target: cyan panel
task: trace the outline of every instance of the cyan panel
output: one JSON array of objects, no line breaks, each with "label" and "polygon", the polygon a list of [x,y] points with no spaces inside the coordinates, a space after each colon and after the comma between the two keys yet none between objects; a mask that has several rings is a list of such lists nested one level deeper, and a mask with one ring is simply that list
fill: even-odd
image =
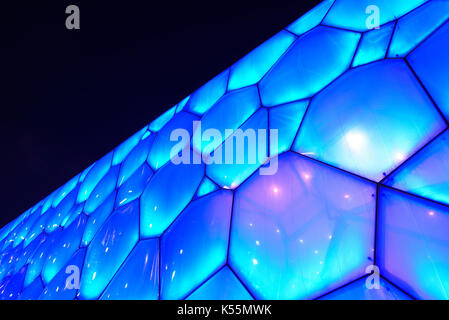
[{"label": "cyan panel", "polygon": [[353,62],[353,67],[365,64],[378,60],[385,58],[395,25],[393,22],[382,26],[378,29],[374,29],[363,34],[361,41]]},{"label": "cyan panel", "polygon": [[116,186],[119,173],[120,169],[120,166],[116,166],[111,168],[101,181],[100,181],[91,194],[89,198],[88,198],[84,207],[84,212],[88,215],[98,208],[112,192],[114,192]]},{"label": "cyan panel", "polygon": [[237,89],[255,84],[261,80],[262,78],[275,63],[294,41],[297,38],[292,34],[286,31],[282,31],[271,38],[252,51],[246,56],[234,64],[231,68],[228,89],[231,90]]},{"label": "cyan panel", "polygon": [[203,180],[200,185],[196,194],[196,197],[200,197],[210,193],[217,190],[218,188],[218,186],[208,178],[204,176]]},{"label": "cyan panel", "polygon": [[449,23],[446,23],[414,51],[407,58],[411,66],[425,87],[432,97],[436,104],[443,113],[447,120],[449,115],[449,77],[447,77],[449,70],[449,41],[447,41],[449,34]]},{"label": "cyan panel", "polygon": [[230,267],[226,266],[219,271],[210,279],[190,295],[187,300],[251,300],[253,299],[246,289],[229,268]]},{"label": "cyan panel", "polygon": [[327,85],[349,68],[360,37],[359,33],[350,32],[327,27],[319,26],[296,41],[295,43],[260,83],[260,93],[263,106],[272,106],[286,103],[302,99],[309,98]]},{"label": "cyan panel", "polygon": [[376,181],[380,180],[444,129],[446,125],[431,101],[406,64],[400,60],[386,60],[367,65],[351,70],[320,93],[312,100],[294,145],[294,150],[300,153]]},{"label": "cyan panel", "polygon": [[447,231],[449,227],[449,207],[438,204],[385,188],[381,188],[379,200],[378,219],[378,250],[377,254],[379,267],[384,276],[414,297],[422,299],[449,299],[449,235]]},{"label": "cyan panel", "polygon": [[93,239],[87,250],[85,261],[81,278],[80,299],[94,299],[98,298],[133,248],[139,239],[139,203],[136,199],[135,201],[117,209],[108,219]]},{"label": "cyan panel", "polygon": [[159,296],[159,239],[141,240],[133,250],[102,295],[100,299],[109,300],[157,300]]},{"label": "cyan panel", "polygon": [[413,49],[432,32],[444,22],[446,21],[449,16],[449,2],[446,0],[433,0],[398,20],[389,50],[389,57],[402,57],[409,53]]},{"label": "cyan panel", "polygon": [[160,236],[192,199],[204,175],[204,164],[181,164],[177,165],[169,162],[155,174],[148,184],[141,197],[141,209],[140,228],[141,236],[145,238]]},{"label": "cyan panel", "polygon": [[233,195],[230,191],[222,190],[206,196],[192,202],[161,238],[161,299],[177,299],[184,298],[223,265],[226,261]]},{"label": "cyan panel", "polygon": [[394,286],[380,278],[379,281],[379,285],[376,287],[372,287],[372,282],[368,280],[368,286],[367,283],[367,278],[363,278],[359,280],[349,284],[321,298],[321,300],[411,300],[411,298],[400,290]]},{"label": "cyan panel", "polygon": [[149,125],[149,129],[154,132],[156,132],[163,128],[168,121],[174,116],[176,110],[176,106],[174,106],[160,116]]},{"label": "cyan panel", "polygon": [[365,274],[365,267],[373,263],[376,201],[376,185],[292,153],[280,155],[278,172],[274,175],[255,175],[240,186],[235,195],[231,234],[229,264],[257,299],[296,299],[315,298]]},{"label": "cyan panel", "polygon": [[57,207],[62,200],[76,187],[79,180],[81,174],[79,174],[67,182],[64,186],[61,187],[55,195],[53,199],[52,205],[53,207]]},{"label": "cyan panel", "polygon": [[104,176],[109,170],[111,166],[113,153],[112,152],[96,162],[92,168],[90,169],[81,185],[77,199],[77,202],[80,203],[87,200],[94,189],[98,183]]},{"label": "cyan panel", "polygon": [[145,162],[120,188],[117,193],[116,206],[120,206],[130,202],[138,198],[142,193],[144,189],[150,180],[153,174],[153,172],[149,166]]},{"label": "cyan panel", "polygon": [[52,208],[44,214],[47,216],[45,228],[46,232],[51,232],[57,228],[61,226],[64,220],[71,211],[71,210],[75,204],[77,197],[79,193],[79,189],[78,187],[73,190],[60,202],[56,208]]},{"label": "cyan panel", "polygon": [[324,24],[337,27],[359,31],[365,31],[374,26],[375,22],[374,15],[378,12],[379,26],[398,18],[426,2],[427,0],[350,0],[337,0],[328,13],[323,22]]},{"label": "cyan panel", "polygon": [[410,159],[402,166],[390,176],[386,179],[385,184],[404,191],[411,193],[449,205],[449,132],[446,132],[433,141],[417,154]]},{"label": "cyan panel", "polygon": [[121,163],[131,151],[138,143],[141,139],[147,130],[147,125],[125,141],[114,150],[112,165],[113,166],[114,166]]},{"label": "cyan panel", "polygon": [[300,35],[310,30],[319,24],[320,24],[334,2],[334,0],[324,0],[319,4],[315,7],[306,13],[288,27],[287,26],[287,30],[296,34],[296,35]]}]

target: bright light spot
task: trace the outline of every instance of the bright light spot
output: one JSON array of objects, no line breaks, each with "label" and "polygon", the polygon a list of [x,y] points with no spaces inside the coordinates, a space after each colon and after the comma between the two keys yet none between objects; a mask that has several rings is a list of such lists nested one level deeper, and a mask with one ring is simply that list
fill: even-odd
[{"label": "bright light spot", "polygon": [[155,212],[157,210],[157,206],[155,206],[154,209]]},{"label": "bright light spot", "polygon": [[299,241],[301,244],[304,243],[303,239],[300,239]]},{"label": "bright light spot", "polygon": [[171,280],[173,280],[175,275],[175,271],[176,273],[175,269],[172,274]]},{"label": "bright light spot", "polygon": [[258,263],[257,259],[253,259],[252,261],[254,265],[257,265]]},{"label": "bright light spot", "polygon": [[278,191],[279,191],[277,187],[274,187],[273,190],[274,193],[278,193]]},{"label": "bright light spot", "polygon": [[345,194],[344,197],[345,199],[349,199],[350,197],[350,195],[349,194]]},{"label": "bright light spot", "polygon": [[150,224],[149,227],[152,228],[152,224]]},{"label": "bright light spot", "polygon": [[260,244],[260,243],[257,239],[256,241],[256,245],[259,246]]},{"label": "bright light spot", "polygon": [[317,254],[318,254],[318,250],[315,250],[314,253]]},{"label": "bright light spot", "polygon": [[328,238],[331,239],[332,239],[332,235],[329,235]]},{"label": "bright light spot", "polygon": [[310,174],[306,173],[303,173],[303,175],[304,179],[309,180],[310,180],[311,177]]},{"label": "bright light spot", "polygon": [[354,151],[361,151],[366,147],[367,141],[367,140],[364,134],[360,132],[356,131],[350,131],[346,133],[345,138],[346,141],[350,149]]},{"label": "bright light spot", "polygon": [[434,216],[435,213],[432,211],[431,210],[428,214],[431,216]]},{"label": "bright light spot", "polygon": [[406,157],[403,153],[399,152],[396,152],[394,156],[395,160],[399,161],[400,162],[405,160],[406,158]]},{"label": "bright light spot", "polygon": [[183,249],[179,249],[181,250],[179,251],[182,256],[183,250]]}]

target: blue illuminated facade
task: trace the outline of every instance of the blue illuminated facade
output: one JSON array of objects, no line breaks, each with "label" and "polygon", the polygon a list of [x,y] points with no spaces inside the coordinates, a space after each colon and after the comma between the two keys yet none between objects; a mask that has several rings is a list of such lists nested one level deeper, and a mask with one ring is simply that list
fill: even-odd
[{"label": "blue illuminated facade", "polygon": [[[326,0],[207,83],[95,163],[0,230],[0,299],[449,299],[449,21],[449,0]],[[277,140],[258,134],[257,161],[253,163],[216,163],[208,161],[176,164],[172,159],[185,152],[190,160],[203,154],[221,155],[226,142],[240,129],[277,130]],[[379,9],[379,27],[370,29],[368,22],[373,5]],[[373,266],[380,269],[379,287],[370,288]],[[262,175],[259,170],[276,159],[275,174]],[[189,139],[173,141],[172,136],[177,129],[184,129]],[[200,133],[210,129],[220,133],[219,138],[205,139]]]}]

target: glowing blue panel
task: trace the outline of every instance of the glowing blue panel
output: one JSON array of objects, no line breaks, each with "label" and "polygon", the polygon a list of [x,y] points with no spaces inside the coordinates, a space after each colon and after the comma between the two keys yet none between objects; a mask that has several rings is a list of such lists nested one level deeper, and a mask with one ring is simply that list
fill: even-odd
[{"label": "glowing blue panel", "polygon": [[408,161],[390,176],[386,179],[385,184],[427,198],[444,203],[449,205],[449,132],[446,132],[428,145],[416,155]]},{"label": "glowing blue panel", "polygon": [[[268,120],[268,113],[265,108],[261,108],[252,116],[246,121],[240,129],[236,131],[205,160],[207,164],[206,171],[207,175],[220,186],[226,189],[233,189],[237,187],[255,171],[266,161],[268,152],[267,148],[268,138],[267,134]],[[205,156],[203,153],[203,160]]]},{"label": "glowing blue panel", "polygon": [[294,299],[315,298],[357,278],[365,274],[366,265],[371,265],[373,261],[376,201],[376,185],[292,153],[288,153],[279,157],[279,167],[276,175],[254,175],[237,189],[235,194],[230,246],[229,264],[257,299]]},{"label": "glowing blue panel", "polygon": [[58,191],[53,199],[52,205],[53,207],[57,207],[62,200],[75,188],[79,180],[80,176],[80,174],[79,174],[73,178],[58,190]]},{"label": "glowing blue panel", "polygon": [[134,200],[140,196],[151,178],[153,174],[153,172],[149,166],[145,162],[120,188],[117,193],[116,206],[120,206],[130,202]]},{"label": "glowing blue panel", "polygon": [[63,221],[61,225],[62,227],[66,228],[70,226],[78,217],[83,211],[84,205],[85,204],[80,204],[75,206],[69,211],[69,212],[65,219]]},{"label": "glowing blue panel", "polygon": [[43,202],[41,210],[41,214],[44,214],[49,209],[50,209],[52,204],[55,197],[59,192],[59,189],[58,189],[52,193],[48,196],[47,197]]},{"label": "glowing blue panel", "polygon": [[154,135],[152,135],[147,138],[139,143],[128,156],[124,161],[121,166],[118,180],[117,187],[119,187],[130,177],[134,174],[141,165],[145,162],[149,152],[152,143],[154,139]]},{"label": "glowing blue panel", "polygon": [[45,228],[46,232],[51,232],[61,225],[64,220],[70,212],[74,205],[76,200],[79,193],[79,188],[76,188],[69,193],[58,205],[56,208],[52,208],[45,214],[49,216],[46,222]]},{"label": "glowing blue panel", "polygon": [[290,33],[285,31],[282,31],[262,44],[236,63],[231,68],[228,89],[232,90],[255,84],[261,80],[262,78],[274,64],[294,41],[296,37]]},{"label": "glowing blue panel", "polygon": [[83,265],[86,249],[83,248],[76,251],[64,267],[58,273],[43,291],[39,298],[41,300],[72,300],[75,298],[77,291],[76,287],[77,284],[76,279],[79,275],[78,271],[81,272]]},{"label": "glowing blue panel", "polygon": [[15,263],[14,267],[16,272],[25,265],[34,253],[39,246],[44,242],[46,238],[46,234],[42,233],[27,246],[23,248],[17,256],[14,262]]},{"label": "glowing blue panel", "polygon": [[[256,85],[230,92],[226,95],[207,113],[202,117],[200,125],[196,127],[192,140],[194,149],[198,152],[205,150],[209,153],[220,145],[232,132],[228,132],[238,128],[260,107],[259,95]],[[219,132],[220,137],[215,138],[211,137],[207,140],[206,136],[208,132],[213,132]]]},{"label": "glowing blue panel", "polygon": [[430,2],[419,8],[400,19],[398,21],[389,51],[389,57],[403,57],[414,48],[449,17],[449,2],[446,0],[435,0]]},{"label": "glowing blue panel", "polygon": [[295,43],[260,83],[261,98],[263,106],[272,106],[290,102],[310,97],[323,88],[349,68],[360,37],[359,33],[350,32],[327,27],[319,26],[296,41]]},{"label": "glowing blue panel", "polygon": [[449,23],[446,23],[428,39],[413,52],[410,55],[407,59],[423,84],[447,119],[449,117],[449,87],[449,77],[447,76],[449,73],[449,41],[446,40],[449,38]]},{"label": "glowing blue panel", "polygon": [[94,165],[89,171],[81,185],[77,200],[78,203],[80,203],[87,200],[91,193],[98,183],[104,176],[109,170],[111,166],[112,158],[113,153],[111,152],[105,156],[101,159],[97,161]]},{"label": "glowing blue panel", "polygon": [[125,141],[114,150],[114,152],[112,164],[114,166],[121,163],[141,139],[146,132],[147,128],[148,127],[144,127],[132,136]]},{"label": "glowing blue panel", "polygon": [[23,221],[19,229],[17,229],[15,239],[13,245],[15,247],[23,241],[28,233],[35,222],[39,217],[37,213],[30,216]]},{"label": "glowing blue panel", "polygon": [[366,282],[367,278],[363,278],[331,293],[320,299],[323,300],[411,300],[411,298],[400,290],[382,279],[380,279],[378,288],[373,288],[369,289]]},{"label": "glowing blue panel", "polygon": [[189,96],[185,98],[178,104],[176,109],[176,113],[178,113],[183,110],[190,98],[190,96]]},{"label": "glowing blue panel", "polygon": [[81,215],[77,220],[66,229],[62,233],[49,250],[49,253],[42,269],[42,279],[44,283],[49,283],[53,278],[61,269],[65,265],[72,255],[79,247],[86,223],[87,218],[85,215]]},{"label": "glowing blue panel", "polygon": [[179,299],[185,297],[216,271],[225,264],[228,244],[233,194],[229,191],[223,190],[204,197],[192,202],[161,238],[161,299]]},{"label": "glowing blue panel", "polygon": [[323,22],[324,24],[359,31],[365,31],[377,25],[375,18],[377,14],[379,19],[378,25],[382,25],[395,19],[407,13],[427,1],[427,0],[350,0],[337,0],[329,11]]},{"label": "glowing blue panel", "polygon": [[269,120],[270,130],[277,130],[278,134],[277,144],[274,139],[270,139],[270,156],[274,156],[290,149],[292,145],[310,100],[303,100],[298,102],[294,102],[269,109]]},{"label": "glowing blue panel", "polygon": [[1,253],[0,270],[0,280],[5,278],[12,273],[13,273],[15,265],[14,266],[15,258],[21,254],[23,246],[22,247],[23,243],[20,244],[20,245],[14,248],[11,246],[5,251]]},{"label": "glowing blue panel", "polygon": [[142,237],[153,237],[158,236],[163,233],[166,229],[186,206],[193,197],[204,175],[204,165],[196,164],[182,164],[176,165],[169,161],[165,166],[155,173],[153,177],[148,184],[141,197],[141,208],[140,231]]},{"label": "glowing blue panel", "polygon": [[174,115],[176,110],[176,106],[174,106],[160,116],[149,125],[149,129],[154,132],[156,132],[163,128],[166,124]]},{"label": "glowing blue panel", "polygon": [[94,299],[98,298],[133,248],[139,239],[139,202],[136,200],[116,210],[109,218],[95,236],[87,250],[84,266],[81,278],[80,295],[80,299]]},{"label": "glowing blue panel", "polygon": [[287,28],[290,32],[296,33],[294,34],[300,35],[310,30],[316,26],[321,23],[321,22],[332,5],[335,0],[324,0],[319,4],[315,7],[302,16]]},{"label": "glowing blue panel", "polygon": [[41,280],[38,276],[28,287],[24,288],[22,292],[18,298],[18,300],[36,300],[42,292],[44,288]]},{"label": "glowing blue panel", "polygon": [[252,300],[251,296],[245,288],[235,276],[229,267],[225,266],[210,279],[188,297],[188,300]]},{"label": "glowing blue panel", "polygon": [[34,223],[26,237],[24,241],[23,240],[24,246],[26,246],[30,243],[37,237],[40,235],[46,226],[46,222],[49,217],[50,216],[45,215],[41,215]]},{"label": "glowing blue panel", "polygon": [[382,188],[380,193],[378,215],[378,264],[381,269],[381,273],[388,279],[416,298],[425,299],[449,299],[449,233],[449,210],[447,206],[440,205],[398,192]]},{"label": "glowing blue panel", "polygon": [[22,290],[26,271],[26,267],[23,267],[21,270],[10,278],[7,278],[3,280],[0,284],[0,300],[16,300],[20,294]]},{"label": "glowing blue panel", "polygon": [[159,296],[159,239],[152,239],[148,240],[143,240],[138,243],[115,276],[102,295],[101,299],[112,300],[157,300]]},{"label": "glowing blue panel", "polygon": [[117,180],[120,170],[120,166],[114,166],[110,170],[98,184],[93,191],[90,196],[87,200],[84,209],[85,214],[90,214],[100,206],[110,194],[114,191],[117,184]]},{"label": "glowing blue panel", "polygon": [[394,23],[390,23],[380,27],[379,29],[375,29],[367,32],[363,35],[358,49],[353,62],[353,67],[365,64],[378,60],[385,58],[388,48],[389,43],[394,29]]},{"label": "glowing blue panel", "polygon": [[229,70],[226,70],[211,80],[196,91],[192,94],[190,99],[185,107],[187,111],[193,112],[197,114],[201,115],[210,109],[215,103],[219,99],[224,95],[227,89],[227,86],[229,74]]},{"label": "glowing blue panel", "polygon": [[199,187],[197,192],[196,196],[199,197],[203,196],[217,190],[218,188],[218,186],[208,178],[206,177],[205,176]]},{"label": "glowing blue panel", "polygon": [[[194,121],[198,120],[198,117],[185,112],[180,112],[157,134],[147,160],[151,167],[155,170],[159,169],[171,159],[172,153],[176,154],[190,143],[190,138],[193,133],[193,127]],[[174,142],[171,138],[171,135],[174,134],[175,130],[182,130],[189,135],[187,139],[179,141],[176,140],[177,136],[174,137]]]},{"label": "glowing blue panel", "polygon": [[301,153],[376,181],[380,180],[445,128],[445,123],[408,67],[402,60],[387,60],[367,65],[351,70],[320,93],[312,100],[294,145],[295,150]]},{"label": "glowing blue panel", "polygon": [[116,196],[115,192],[114,192],[92,213],[89,216],[85,230],[83,235],[81,244],[84,246],[88,246],[89,244],[108,217],[109,217],[113,210]]},{"label": "glowing blue panel", "polygon": [[24,285],[27,286],[33,282],[36,277],[40,275],[42,268],[48,257],[51,253],[53,246],[57,241],[62,234],[62,229],[58,228],[48,236],[43,243],[41,243],[34,253],[32,257],[29,262],[25,279]]}]

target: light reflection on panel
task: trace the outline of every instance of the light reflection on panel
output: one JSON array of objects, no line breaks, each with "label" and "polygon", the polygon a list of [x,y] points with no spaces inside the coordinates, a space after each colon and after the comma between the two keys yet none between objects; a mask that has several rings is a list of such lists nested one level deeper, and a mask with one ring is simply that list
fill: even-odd
[{"label": "light reflection on panel", "polygon": [[300,153],[376,181],[380,180],[445,128],[444,121],[406,64],[399,60],[385,60],[360,67],[350,71],[320,93],[312,100],[293,148]]},{"label": "light reflection on panel", "polygon": [[435,204],[400,192],[382,188],[379,198],[378,235],[378,263],[382,274],[391,281],[416,298],[425,299],[449,299],[449,233],[449,207]]},{"label": "light reflection on panel", "polygon": [[310,30],[321,22],[331,6],[334,2],[334,0],[324,0],[319,4],[315,7],[306,13],[293,23],[286,29],[296,34],[300,35]]}]

